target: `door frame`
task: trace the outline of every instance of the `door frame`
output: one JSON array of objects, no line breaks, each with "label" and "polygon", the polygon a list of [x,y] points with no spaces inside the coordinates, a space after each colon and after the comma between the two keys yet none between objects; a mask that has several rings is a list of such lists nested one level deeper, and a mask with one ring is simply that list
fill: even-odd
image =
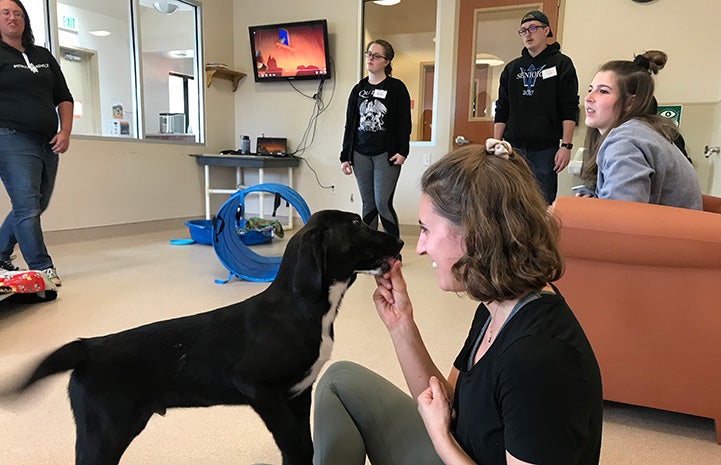
[{"label": "door frame", "polygon": [[66,53],[74,54],[81,57],[81,69],[83,76],[82,86],[90,100],[82,102],[84,115],[88,115],[90,120],[89,124],[91,133],[80,135],[98,136],[102,135],[101,122],[101,112],[99,82],[99,76],[97,51],[74,46],[59,45],[60,57],[59,61],[66,60],[62,56]]},{"label": "door frame", "polygon": [[[420,94],[418,99],[419,101],[419,107],[417,117],[419,132],[418,130],[417,141],[424,142],[429,142],[433,140],[433,117],[435,117],[433,110],[433,104],[435,81],[435,61],[422,61],[419,65],[420,70],[419,85]],[[432,117],[429,123],[430,129],[428,139],[425,138],[425,119],[424,114],[426,109],[430,109]],[[426,78],[430,75],[430,79]]]}]

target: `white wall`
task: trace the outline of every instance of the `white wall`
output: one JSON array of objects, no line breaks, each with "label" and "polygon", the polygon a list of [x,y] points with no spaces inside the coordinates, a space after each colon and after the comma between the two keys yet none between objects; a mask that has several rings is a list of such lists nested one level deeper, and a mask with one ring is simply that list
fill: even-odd
[{"label": "white wall", "polygon": [[717,48],[721,41],[721,30],[718,26],[718,19],[721,14],[721,2],[701,0],[668,1],[658,0],[643,4],[627,0],[566,0],[563,36],[563,51],[572,57],[577,69],[580,83],[588,84],[599,66],[606,61],[618,59],[633,59],[634,54],[639,54],[650,49],[664,50],[669,56],[669,63],[656,77],[657,91],[665,100],[692,103],[717,102],[721,100],[721,60]]}]

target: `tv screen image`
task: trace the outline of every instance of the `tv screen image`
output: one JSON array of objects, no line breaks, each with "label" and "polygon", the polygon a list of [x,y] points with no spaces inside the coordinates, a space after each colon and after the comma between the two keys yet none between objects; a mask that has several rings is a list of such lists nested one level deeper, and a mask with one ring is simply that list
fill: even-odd
[{"label": "tv screen image", "polygon": [[281,23],[249,27],[251,50],[254,63],[254,74],[256,82],[295,79],[328,79],[330,75],[327,26],[326,20],[317,20],[287,23]]}]

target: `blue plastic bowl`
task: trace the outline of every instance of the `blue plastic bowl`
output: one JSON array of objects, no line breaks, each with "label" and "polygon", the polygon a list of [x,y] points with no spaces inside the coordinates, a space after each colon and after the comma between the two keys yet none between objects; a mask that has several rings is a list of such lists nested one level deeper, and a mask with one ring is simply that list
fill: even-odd
[{"label": "blue plastic bowl", "polygon": [[212,245],[212,220],[189,220],[184,223],[188,227],[191,238],[197,243],[207,245]]},{"label": "blue plastic bowl", "polygon": [[[189,220],[184,223],[188,227],[191,238],[197,243],[207,245],[212,245],[213,233],[212,220]],[[272,240],[272,227],[265,230],[250,230],[239,233],[240,240],[246,245],[254,245],[270,243]],[[241,219],[240,226],[244,226],[245,219]]]}]

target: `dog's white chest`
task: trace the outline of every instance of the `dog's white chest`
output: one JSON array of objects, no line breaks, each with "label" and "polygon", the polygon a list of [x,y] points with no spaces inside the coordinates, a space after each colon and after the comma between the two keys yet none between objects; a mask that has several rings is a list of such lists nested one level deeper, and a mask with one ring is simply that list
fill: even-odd
[{"label": "dog's white chest", "polygon": [[330,359],[334,340],[331,334],[331,328],[336,317],[343,296],[349,286],[349,281],[332,284],[329,290],[329,296],[330,308],[326,314],[322,317],[321,338],[318,359],[314,362],[305,378],[290,389],[291,395],[297,395],[312,385],[317,378],[324,364]]}]

